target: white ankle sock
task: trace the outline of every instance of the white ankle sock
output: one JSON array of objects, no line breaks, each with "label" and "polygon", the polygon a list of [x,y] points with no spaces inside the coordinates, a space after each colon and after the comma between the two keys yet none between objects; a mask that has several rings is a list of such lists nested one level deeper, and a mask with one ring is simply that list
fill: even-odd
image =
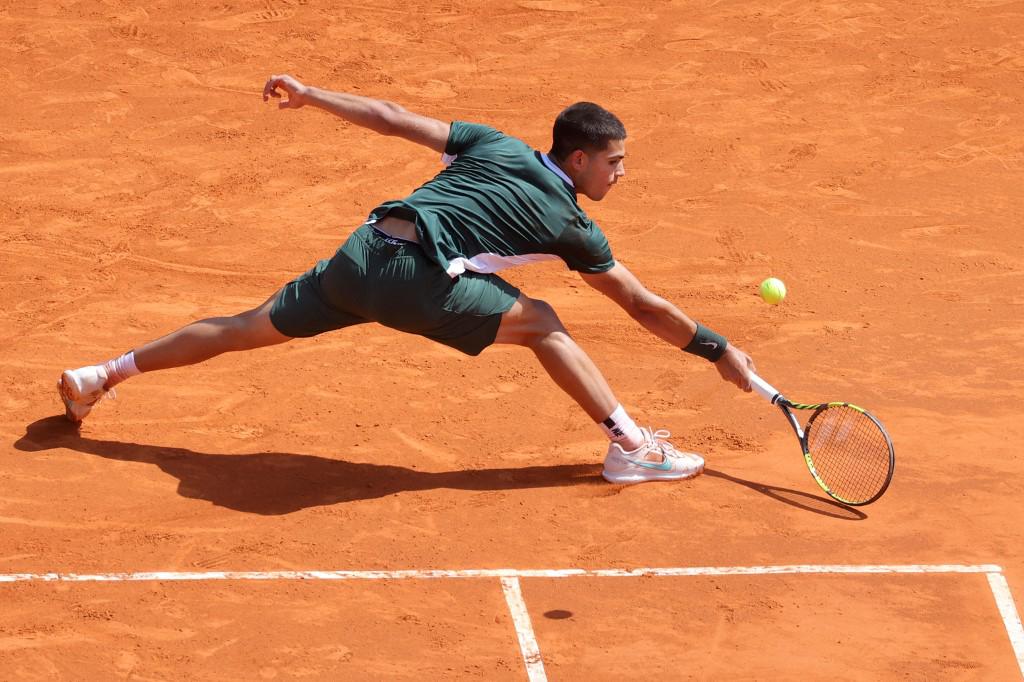
[{"label": "white ankle sock", "polygon": [[[629,416],[620,403],[611,415],[599,424],[607,437],[612,441],[620,443],[626,450],[631,450],[643,443],[644,438],[641,430]],[[626,447],[627,443],[634,447]]]},{"label": "white ankle sock", "polygon": [[135,363],[134,356],[134,352],[132,351],[110,360],[103,365],[108,377],[105,387],[108,390],[120,383],[128,379],[141,373]]}]

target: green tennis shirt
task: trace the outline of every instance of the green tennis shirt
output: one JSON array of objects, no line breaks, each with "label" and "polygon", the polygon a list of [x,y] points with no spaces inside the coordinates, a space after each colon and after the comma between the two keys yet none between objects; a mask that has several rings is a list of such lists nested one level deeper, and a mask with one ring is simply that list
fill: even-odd
[{"label": "green tennis shirt", "polygon": [[571,180],[544,155],[518,140],[487,126],[457,121],[452,124],[443,159],[450,165],[406,198],[381,204],[369,215],[372,222],[390,213],[415,223],[422,250],[453,278],[467,271],[490,273],[509,267],[558,258],[572,270],[588,273],[606,272],[615,264],[605,235],[578,205]]}]

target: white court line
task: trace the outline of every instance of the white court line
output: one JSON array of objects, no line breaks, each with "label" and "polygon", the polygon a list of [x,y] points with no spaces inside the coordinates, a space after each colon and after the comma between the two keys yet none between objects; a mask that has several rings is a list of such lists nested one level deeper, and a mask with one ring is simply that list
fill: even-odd
[{"label": "white court line", "polygon": [[987,574],[987,578],[1016,656],[1019,667],[1024,678],[1024,627],[1019,616],[1006,579],[1001,573],[992,572]]},{"label": "white court line", "polygon": [[502,577],[501,584],[514,624],[530,682],[547,682],[547,679],[538,645],[517,577]]},{"label": "white court line", "polygon": [[617,577],[663,576],[667,577],[698,576],[810,574],[956,574],[985,573],[1023,675],[1024,671],[1024,631],[1001,567],[996,565],[915,564],[911,565],[804,565],[607,569],[499,569],[352,571],[287,571],[129,572],[88,574],[66,573],[26,573],[0,574],[0,583],[27,582],[129,582],[152,581],[266,580],[386,580],[474,578],[500,578],[514,621],[531,682],[546,680],[539,650],[519,587],[519,578]]},{"label": "white court line", "polygon": [[0,574],[0,583],[33,581],[44,582],[125,582],[150,581],[264,580],[389,580],[414,579],[491,578],[521,578],[689,576],[808,574],[911,574],[934,573],[990,573],[1001,574],[1002,568],[996,565],[779,565],[781,566],[650,568],[622,569],[503,569],[340,571],[281,571],[131,572],[84,574],[72,573],[28,573]]}]

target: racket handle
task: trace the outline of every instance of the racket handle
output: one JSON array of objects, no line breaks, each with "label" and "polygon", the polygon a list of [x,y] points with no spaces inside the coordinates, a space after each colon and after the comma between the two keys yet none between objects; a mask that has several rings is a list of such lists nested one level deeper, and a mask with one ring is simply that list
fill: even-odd
[{"label": "racket handle", "polygon": [[771,403],[774,404],[780,393],[773,387],[753,372],[750,372],[749,378],[752,389]]}]

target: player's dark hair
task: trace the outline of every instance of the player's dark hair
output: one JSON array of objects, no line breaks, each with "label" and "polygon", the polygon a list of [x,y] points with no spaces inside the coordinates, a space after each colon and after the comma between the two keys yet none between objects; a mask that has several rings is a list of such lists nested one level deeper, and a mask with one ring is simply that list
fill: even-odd
[{"label": "player's dark hair", "polygon": [[602,151],[607,148],[609,141],[626,139],[626,131],[624,125],[615,115],[598,105],[590,102],[577,102],[563,110],[555,120],[552,136],[553,140],[550,155],[559,162],[563,161],[574,151],[578,149],[591,153]]}]

